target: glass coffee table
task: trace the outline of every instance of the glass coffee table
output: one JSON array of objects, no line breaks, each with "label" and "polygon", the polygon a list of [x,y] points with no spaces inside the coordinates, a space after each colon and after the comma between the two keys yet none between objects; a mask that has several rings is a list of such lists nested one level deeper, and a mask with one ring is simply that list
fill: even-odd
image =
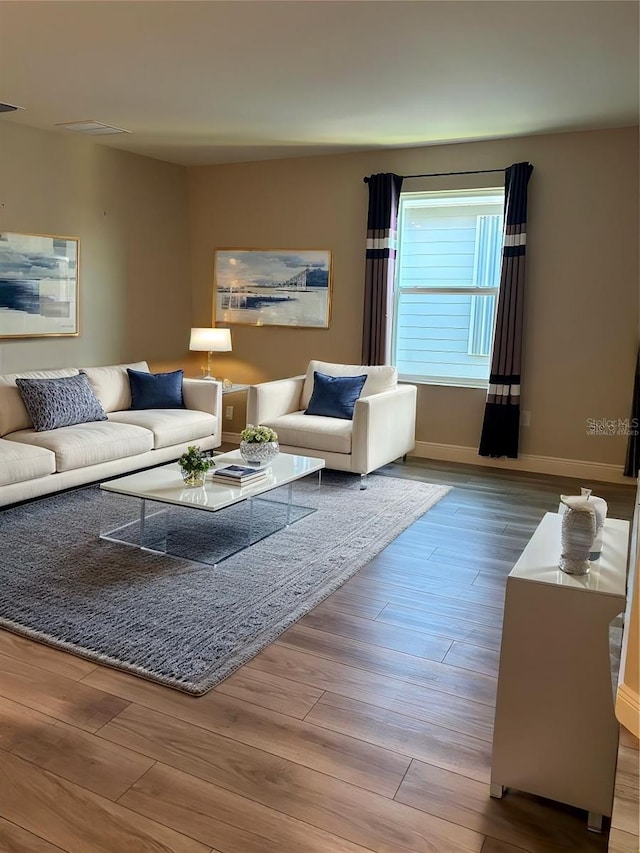
[{"label": "glass coffee table", "polygon": [[[212,480],[210,471],[203,487],[189,488],[184,485],[179,465],[175,463],[146,470],[99,484],[102,494],[100,538],[154,552],[214,565],[316,511],[324,460],[281,453],[266,469],[267,478],[248,485],[224,484]],[[213,456],[214,469],[233,464],[245,465],[238,451]]]}]

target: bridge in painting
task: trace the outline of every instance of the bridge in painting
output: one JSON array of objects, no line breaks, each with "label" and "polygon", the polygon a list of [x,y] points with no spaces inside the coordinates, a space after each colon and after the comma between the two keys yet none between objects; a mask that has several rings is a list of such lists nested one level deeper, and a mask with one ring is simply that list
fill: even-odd
[{"label": "bridge in painting", "polygon": [[275,285],[278,290],[307,290],[307,276],[310,271],[309,267],[305,269],[280,284]]}]

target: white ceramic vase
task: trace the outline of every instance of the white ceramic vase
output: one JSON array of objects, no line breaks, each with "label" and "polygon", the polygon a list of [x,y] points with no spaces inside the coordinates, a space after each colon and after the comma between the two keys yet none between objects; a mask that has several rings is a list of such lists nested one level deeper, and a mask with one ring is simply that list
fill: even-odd
[{"label": "white ceramic vase", "polygon": [[590,556],[597,528],[596,514],[593,506],[588,497],[580,496],[561,496],[561,500],[566,508],[562,517],[561,530],[561,556],[559,564],[559,568],[567,574],[578,575],[587,574],[590,570]]},{"label": "white ceramic vase", "polygon": [[608,507],[606,501],[602,498],[592,495],[591,490],[582,488],[582,494],[588,498],[589,503],[591,503],[594,509],[596,518],[596,531],[591,549],[590,560],[598,560],[602,552],[604,525],[607,515]]},{"label": "white ceramic vase", "polygon": [[[596,517],[596,530],[592,544],[589,557],[590,561],[598,560],[601,556],[603,539],[604,525],[607,515],[608,507],[606,501],[602,498],[593,495],[590,489],[585,488],[581,488],[581,495],[575,497],[586,499],[593,509]],[[558,513],[563,514],[567,508],[566,502],[560,501]]]}]

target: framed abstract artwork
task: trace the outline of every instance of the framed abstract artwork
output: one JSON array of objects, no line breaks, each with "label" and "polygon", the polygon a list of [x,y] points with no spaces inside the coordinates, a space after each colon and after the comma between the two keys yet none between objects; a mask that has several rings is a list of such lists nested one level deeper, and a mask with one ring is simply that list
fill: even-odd
[{"label": "framed abstract artwork", "polygon": [[215,322],[261,326],[267,325],[316,328],[328,328],[330,320],[332,281],[332,252],[327,250],[273,249],[216,249],[214,264]]},{"label": "framed abstract artwork", "polygon": [[18,233],[10,232],[0,232],[0,339],[51,336],[78,336],[79,298],[79,238]]}]

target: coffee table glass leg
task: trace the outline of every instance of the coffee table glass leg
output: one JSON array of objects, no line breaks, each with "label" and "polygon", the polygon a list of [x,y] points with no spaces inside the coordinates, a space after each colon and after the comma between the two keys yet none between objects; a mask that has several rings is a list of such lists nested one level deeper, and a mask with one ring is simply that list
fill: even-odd
[{"label": "coffee table glass leg", "polygon": [[141,499],[139,527],[140,531],[139,548],[159,553],[167,553],[171,507],[145,499]]},{"label": "coffee table glass leg", "polygon": [[288,489],[287,494],[287,507],[286,524],[287,528],[290,525],[291,521],[292,494],[292,484],[289,484],[287,488]]},{"label": "coffee table glass leg", "polygon": [[139,534],[140,537],[139,541],[139,545],[142,549],[145,544],[145,533],[146,511],[146,503],[145,499],[141,499],[140,511]]},{"label": "coffee table glass leg", "polygon": [[247,501],[248,507],[247,530],[247,546],[251,545],[253,541],[253,498],[248,498]]},{"label": "coffee table glass leg", "polygon": [[136,547],[142,547],[143,539],[143,527],[145,523],[144,510],[141,501],[139,507],[137,499],[126,499],[103,490],[101,499],[100,538]]}]

